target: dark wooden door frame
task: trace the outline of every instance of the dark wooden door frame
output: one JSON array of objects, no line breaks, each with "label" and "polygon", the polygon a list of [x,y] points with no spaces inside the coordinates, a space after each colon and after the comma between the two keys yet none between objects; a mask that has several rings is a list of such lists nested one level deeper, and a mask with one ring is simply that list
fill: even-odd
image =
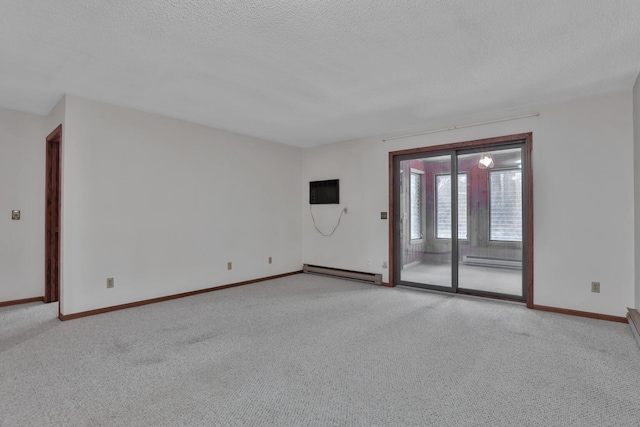
[{"label": "dark wooden door frame", "polygon": [[532,161],[531,157],[532,149],[532,133],[519,134],[476,140],[426,147],[389,152],[389,273],[389,286],[395,286],[395,271],[396,267],[395,252],[395,229],[396,225],[394,197],[395,181],[395,157],[416,154],[428,153],[439,151],[469,149],[477,149],[497,147],[519,141],[525,143],[526,160],[524,165],[525,171],[527,194],[525,195],[527,202],[524,249],[527,257],[526,270],[526,285],[527,291],[526,304],[528,308],[534,308],[533,269],[533,192]]},{"label": "dark wooden door frame", "polygon": [[61,188],[61,158],[62,136],[62,125],[59,125],[46,139],[45,216],[45,292],[44,301],[47,303],[59,301],[60,293],[60,230]]}]

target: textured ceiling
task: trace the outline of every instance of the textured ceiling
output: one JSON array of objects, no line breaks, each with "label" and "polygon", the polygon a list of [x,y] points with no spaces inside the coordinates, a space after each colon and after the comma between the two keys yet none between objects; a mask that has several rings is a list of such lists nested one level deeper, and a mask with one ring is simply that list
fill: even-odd
[{"label": "textured ceiling", "polygon": [[640,69],[640,0],[480,0],[220,0],[0,0],[0,107],[46,115],[64,93],[68,93],[284,143],[303,147],[372,135],[424,128],[430,121],[470,116],[534,103],[620,89],[630,89]]}]

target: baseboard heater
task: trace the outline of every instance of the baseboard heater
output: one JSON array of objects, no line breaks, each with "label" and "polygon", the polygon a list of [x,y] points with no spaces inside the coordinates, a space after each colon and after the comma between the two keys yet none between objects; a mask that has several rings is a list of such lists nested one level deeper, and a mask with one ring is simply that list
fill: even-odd
[{"label": "baseboard heater", "polygon": [[512,260],[486,257],[472,256],[465,255],[463,258],[463,263],[470,265],[482,266],[502,268],[517,269],[522,269],[522,260]]},{"label": "baseboard heater", "polygon": [[303,267],[303,272],[306,273],[318,274],[328,276],[350,279],[363,281],[373,283],[378,285],[382,285],[382,275],[378,274],[362,272],[326,267],[304,264]]}]

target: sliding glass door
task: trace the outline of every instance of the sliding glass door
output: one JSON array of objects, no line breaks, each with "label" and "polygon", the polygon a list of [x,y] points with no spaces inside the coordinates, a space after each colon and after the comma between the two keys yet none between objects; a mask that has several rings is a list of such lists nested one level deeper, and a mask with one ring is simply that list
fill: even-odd
[{"label": "sliding glass door", "polygon": [[461,154],[457,155],[458,171],[468,176],[466,193],[468,208],[468,238],[459,240],[457,261],[458,267],[458,289],[513,296],[520,299],[523,295],[523,271],[522,267],[523,253],[523,186],[522,173],[523,147],[513,147]]},{"label": "sliding glass door", "polygon": [[394,217],[395,283],[444,291],[491,295],[524,300],[527,294],[526,255],[524,244],[526,240],[527,184],[523,166],[527,161],[524,141],[514,141],[509,144],[413,153],[394,157],[394,208],[397,213]]},{"label": "sliding glass door", "polygon": [[[451,180],[453,154],[439,155],[405,160],[400,162],[400,210],[402,219],[400,223],[400,256],[402,267],[400,274],[400,281],[451,289],[453,284],[451,272],[453,263],[451,234],[452,230],[452,205]],[[438,211],[436,208],[436,200],[445,201]]]}]

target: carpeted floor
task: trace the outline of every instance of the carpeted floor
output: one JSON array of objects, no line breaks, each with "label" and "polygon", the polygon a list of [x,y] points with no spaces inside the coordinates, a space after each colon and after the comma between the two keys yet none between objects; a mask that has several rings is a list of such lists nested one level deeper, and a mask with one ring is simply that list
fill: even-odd
[{"label": "carpeted floor", "polygon": [[5,426],[271,426],[637,426],[640,422],[640,351],[628,325],[529,310],[518,304],[443,295],[407,289],[377,287],[373,285],[309,275],[296,276],[65,322],[56,320],[57,305],[32,304],[0,309],[0,425]]}]

